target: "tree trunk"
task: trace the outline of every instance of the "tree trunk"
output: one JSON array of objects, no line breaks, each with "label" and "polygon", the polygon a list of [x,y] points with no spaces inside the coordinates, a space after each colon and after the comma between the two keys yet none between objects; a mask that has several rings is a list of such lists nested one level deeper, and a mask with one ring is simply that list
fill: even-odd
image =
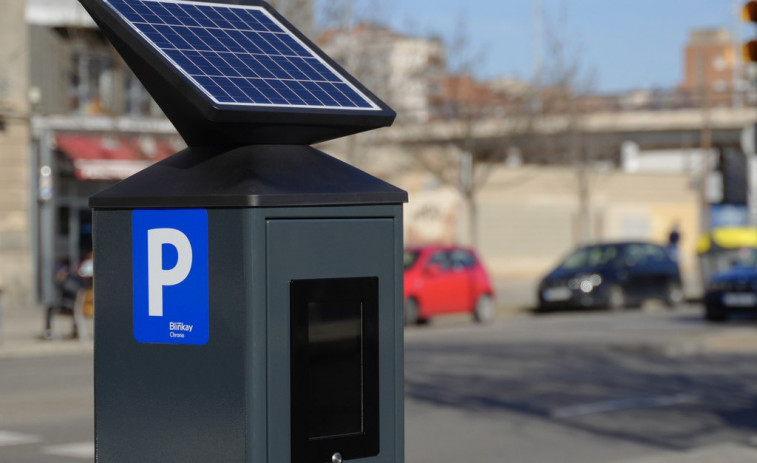
[{"label": "tree trunk", "polygon": [[468,216],[468,225],[470,240],[470,246],[474,248],[478,248],[478,209],[474,191],[470,189],[468,196],[466,197],[466,201],[469,213]]},{"label": "tree trunk", "polygon": [[478,216],[477,212],[476,195],[475,195],[477,186],[474,183],[474,158],[471,150],[467,150],[462,153],[460,164],[460,192],[465,204],[467,215],[467,244],[475,248],[478,244],[477,221]]}]

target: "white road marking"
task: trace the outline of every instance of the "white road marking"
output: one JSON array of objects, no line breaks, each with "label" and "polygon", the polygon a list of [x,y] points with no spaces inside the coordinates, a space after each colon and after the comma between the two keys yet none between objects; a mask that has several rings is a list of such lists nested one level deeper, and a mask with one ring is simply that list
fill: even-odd
[{"label": "white road marking", "polygon": [[43,447],[43,453],[50,455],[62,456],[76,458],[88,459],[93,460],[95,455],[94,442],[84,442]]},{"label": "white road marking", "polygon": [[34,435],[17,433],[6,431],[0,430],[0,447],[7,446],[16,445],[20,445],[36,443],[40,442],[41,440],[39,436]]},{"label": "white road marking", "polygon": [[655,397],[634,397],[574,406],[559,408],[550,412],[551,416],[557,418],[567,418],[614,411],[638,408],[657,408],[670,406],[685,403],[689,403],[697,401],[701,396],[697,394],[684,393],[671,396]]}]

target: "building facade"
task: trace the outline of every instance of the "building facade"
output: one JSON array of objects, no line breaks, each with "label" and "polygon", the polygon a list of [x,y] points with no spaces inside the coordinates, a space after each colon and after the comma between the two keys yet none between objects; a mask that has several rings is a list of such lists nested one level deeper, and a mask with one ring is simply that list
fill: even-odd
[{"label": "building facade", "polygon": [[697,29],[691,31],[684,52],[684,75],[679,89],[689,97],[693,104],[700,106],[730,106],[740,78],[740,62],[735,43],[729,31],[724,29]]},{"label": "building facade", "polygon": [[[183,142],[138,80],[122,61],[77,0],[5,0],[0,8],[0,161],[0,284],[8,308],[27,308],[51,302],[55,297],[55,272],[62,266],[75,267],[91,249],[91,213],[88,207],[88,196],[183,148]],[[313,0],[276,0],[271,3],[307,34],[312,30]]]},{"label": "building facade", "polygon": [[0,288],[4,293],[5,306],[14,307],[28,305],[32,302],[33,282],[32,246],[30,212],[34,205],[35,197],[31,194],[30,179],[31,174],[28,159],[29,127],[28,80],[29,75],[28,56],[28,39],[24,20],[25,0],[6,0],[3,4],[0,16],[0,166],[0,253]]},{"label": "building facade", "polygon": [[[182,142],[154,102],[97,29],[76,0],[4,0],[0,17],[0,237],[0,284],[9,308],[26,308],[51,301],[55,292],[55,269],[64,263],[75,265],[91,248],[91,215],[86,201],[91,194],[181,149]],[[483,99],[492,109],[482,116],[490,121],[505,119],[513,96],[530,92],[526,83],[509,80],[479,85],[467,76],[445,76],[446,58],[441,40],[407,36],[379,26],[364,24],[349,29],[324,32],[317,42],[359,80],[398,111],[398,127],[407,122],[425,136],[454,119],[449,101],[480,106]],[[480,195],[479,243],[497,275],[503,277],[520,272],[535,275],[576,242],[576,236],[564,232],[576,228],[577,195],[569,192],[539,193],[570,182],[575,172],[533,169],[516,164],[497,166]],[[639,162],[636,172],[601,174],[603,187],[592,192],[591,215],[595,238],[643,237],[660,238],[669,224],[668,215],[681,209],[683,223],[696,222],[696,195],[691,191],[688,172],[646,173]],[[349,159],[350,150],[364,153],[380,166],[360,166],[411,191],[411,202],[407,207],[408,242],[463,241],[459,228],[461,204],[458,191],[443,191],[426,175],[415,183],[401,179],[408,172],[419,171],[416,154],[397,142],[380,147],[381,153],[371,153],[374,138],[354,150],[350,139],[325,150]],[[707,76],[714,92],[729,79],[729,50],[715,33],[718,53],[687,56],[687,75],[681,88],[694,92],[700,84],[696,76]],[[302,31],[312,31],[313,0],[278,0],[277,5]],[[627,197],[629,191],[651,191],[669,184],[675,186],[666,205],[651,196]],[[538,241],[551,246],[531,247],[524,244],[535,231],[546,234]],[[709,51],[708,38],[691,35],[693,45]],[[695,72],[697,61],[713,65],[712,74]],[[624,188],[615,190],[608,187],[622,183]],[[621,215],[618,204],[627,204]]]},{"label": "building facade", "polygon": [[442,85],[446,66],[445,48],[440,40],[408,36],[380,25],[361,23],[352,28],[325,31],[319,37],[317,42],[327,54],[340,64],[349,72],[390,105],[398,114],[398,122],[424,122],[434,119],[443,90]]}]

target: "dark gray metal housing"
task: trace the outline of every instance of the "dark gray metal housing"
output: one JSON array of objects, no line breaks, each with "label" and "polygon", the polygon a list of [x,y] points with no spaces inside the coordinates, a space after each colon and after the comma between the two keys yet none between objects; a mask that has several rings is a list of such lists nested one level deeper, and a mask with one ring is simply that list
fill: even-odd
[{"label": "dark gray metal housing", "polygon": [[[306,145],[391,124],[396,114],[260,0],[199,0],[214,3],[233,3],[266,10],[327,65],[372,102],[370,111],[341,108],[217,104],[175,66],[107,0],[80,0],[191,147],[92,197],[94,237],[96,327],[95,354],[96,461],[111,463],[191,462],[312,463],[359,460],[364,463],[400,463],[404,460],[403,423],[402,203],[407,202],[407,193]],[[166,26],[148,4],[121,2],[166,38],[190,26]],[[204,30],[217,32],[225,17]],[[197,39],[194,50],[214,42]]]},{"label": "dark gray metal housing", "polygon": [[188,148],[150,167],[91,198],[91,207],[151,208],[164,207],[264,207],[378,204],[396,204],[408,201],[406,192],[312,147],[299,145],[252,145],[231,149],[216,147]]},{"label": "dark gray metal housing", "polygon": [[[402,208],[407,194],[362,172],[354,183],[344,172],[345,166],[328,160],[323,165],[338,166],[333,174],[327,167],[312,175],[336,178],[344,177],[344,182],[322,182],[319,194],[300,194],[302,171],[273,168],[269,177],[255,167],[254,157],[224,154],[232,165],[239,159],[249,160],[246,181],[230,181],[243,176],[234,171],[189,167],[175,175],[192,175],[176,196],[166,193],[172,183],[158,165],[159,176],[145,170],[111,190],[93,197],[96,307],[95,378],[96,448],[97,462],[120,462],[292,462],[292,340],[290,284],[296,280],[375,278],[378,282],[377,345],[378,454],[359,459],[365,463],[404,462],[403,417]],[[208,227],[209,333],[206,345],[149,344],[136,341],[134,334],[134,305],[132,211],[157,208],[206,208]],[[210,181],[218,172],[228,172],[228,182]],[[297,463],[328,461],[306,454]],[[348,461],[352,458],[344,449],[334,447]],[[208,162],[226,163],[220,158]]]}]

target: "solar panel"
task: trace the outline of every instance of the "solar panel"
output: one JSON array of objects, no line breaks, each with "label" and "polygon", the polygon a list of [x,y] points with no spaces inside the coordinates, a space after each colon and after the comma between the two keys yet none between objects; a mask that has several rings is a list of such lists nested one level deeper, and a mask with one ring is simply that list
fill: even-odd
[{"label": "solar panel", "polygon": [[259,6],[204,3],[181,0],[103,0],[107,5],[201,91],[215,103],[235,107],[272,107],[380,111],[380,106],[358,89],[266,10]]}]

